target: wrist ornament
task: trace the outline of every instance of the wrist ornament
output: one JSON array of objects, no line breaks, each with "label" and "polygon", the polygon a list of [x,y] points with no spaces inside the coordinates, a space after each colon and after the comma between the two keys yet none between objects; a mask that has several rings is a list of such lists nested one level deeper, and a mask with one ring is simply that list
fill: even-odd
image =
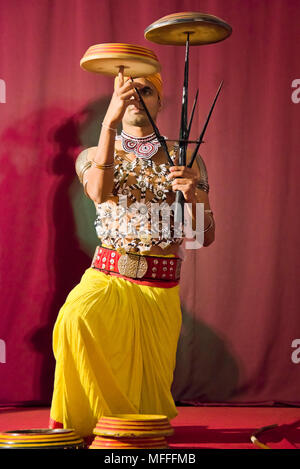
[{"label": "wrist ornament", "polygon": [[114,132],[117,133],[117,129],[109,126],[107,125],[103,122],[102,121],[101,125],[103,128]]}]

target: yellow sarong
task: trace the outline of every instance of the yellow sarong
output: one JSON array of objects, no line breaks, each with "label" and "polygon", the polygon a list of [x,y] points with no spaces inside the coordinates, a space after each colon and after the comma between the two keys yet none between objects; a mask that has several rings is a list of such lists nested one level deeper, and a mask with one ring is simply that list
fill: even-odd
[{"label": "yellow sarong", "polygon": [[86,269],[79,284],[71,290],[59,312],[53,331],[53,348],[56,364],[54,387],[50,416],[53,420],[62,424],[64,428],[74,428],[82,437],[91,435],[100,416],[121,413],[163,414],[172,419],[178,414],[170,391],[175,367],[177,345],[181,326],[181,312],[179,290],[179,285],[169,288],[152,287],[136,284],[122,278],[111,276],[90,267]]}]

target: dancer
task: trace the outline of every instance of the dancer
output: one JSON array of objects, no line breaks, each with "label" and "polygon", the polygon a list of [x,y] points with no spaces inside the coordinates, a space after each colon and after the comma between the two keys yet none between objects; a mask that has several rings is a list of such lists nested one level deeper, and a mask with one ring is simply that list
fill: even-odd
[{"label": "dancer", "polygon": [[[83,437],[90,436],[100,416],[118,413],[133,414],[162,414],[171,419],[178,415],[171,391],[177,346],[181,327],[181,312],[179,290],[181,260],[178,250],[184,239],[184,233],[176,233],[170,208],[175,199],[175,190],[181,190],[186,201],[194,207],[197,201],[204,203],[204,247],[213,243],[215,225],[208,197],[209,188],[206,169],[203,159],[199,156],[192,168],[177,166],[177,147],[168,143],[169,153],[175,165],[170,165],[166,155],[155,135],[135,90],[138,89],[154,121],[161,110],[163,98],[161,74],[135,79],[134,84],[124,76],[122,68],[115,81],[115,88],[101,128],[98,146],[84,150],[77,158],[76,170],[87,196],[94,202],[97,216],[95,226],[100,242],[96,249],[92,264],[84,273],[79,284],[73,288],[59,312],[53,332],[53,348],[56,361],[55,379],[50,416],[50,428],[73,428]],[[165,224],[153,215],[153,206],[168,215],[170,223]],[[122,134],[117,136],[117,127],[122,121]]]}]

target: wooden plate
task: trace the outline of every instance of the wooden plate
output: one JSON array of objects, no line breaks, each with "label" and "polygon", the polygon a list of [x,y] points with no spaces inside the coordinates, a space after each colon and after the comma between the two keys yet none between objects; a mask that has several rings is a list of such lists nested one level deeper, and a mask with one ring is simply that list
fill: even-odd
[{"label": "wooden plate", "polygon": [[144,35],[147,40],[157,43],[167,45],[186,45],[187,33],[189,32],[189,39],[190,45],[202,45],[219,42],[227,38],[232,32],[231,26],[221,19],[212,15],[195,12],[180,12],[163,17],[156,21],[146,28]]},{"label": "wooden plate", "polygon": [[84,448],[84,441],[71,429],[32,429],[28,430],[17,430],[0,433],[0,449],[80,449]]},{"label": "wooden plate", "polygon": [[118,437],[133,437],[137,438],[144,437],[168,436],[172,435],[174,431],[169,422],[168,418],[162,415],[134,414],[115,414],[111,416],[103,416],[98,422],[93,432],[96,435]]},{"label": "wooden plate", "polygon": [[132,438],[118,438],[104,437],[96,436],[93,442],[89,447],[89,449],[152,449],[167,449],[168,445],[166,440],[164,437]]},{"label": "wooden plate", "polygon": [[90,46],[80,61],[80,66],[84,69],[91,72],[115,76],[119,73],[120,67],[124,67],[124,75],[133,77],[134,78],[147,76],[159,72],[161,68],[155,53],[149,49],[136,45],[117,43],[107,43]]}]

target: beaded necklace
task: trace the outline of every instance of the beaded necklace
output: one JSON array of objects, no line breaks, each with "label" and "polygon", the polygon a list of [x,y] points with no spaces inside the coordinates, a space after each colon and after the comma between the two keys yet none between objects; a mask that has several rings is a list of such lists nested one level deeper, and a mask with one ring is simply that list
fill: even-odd
[{"label": "beaded necklace", "polygon": [[148,136],[142,137],[138,137],[132,136],[128,134],[122,130],[121,135],[116,137],[118,141],[121,140],[122,147],[125,152],[135,154],[135,156],[144,160],[148,160],[149,159],[156,154],[160,146],[161,146],[154,132]]}]

